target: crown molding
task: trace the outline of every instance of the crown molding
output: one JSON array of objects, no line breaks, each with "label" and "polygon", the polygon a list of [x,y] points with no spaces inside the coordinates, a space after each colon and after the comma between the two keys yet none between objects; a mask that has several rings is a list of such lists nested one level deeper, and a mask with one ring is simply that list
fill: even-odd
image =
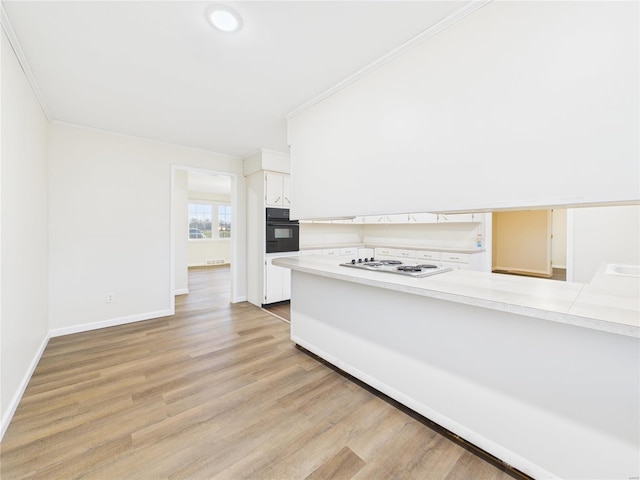
[{"label": "crown molding", "polygon": [[223,159],[229,160],[234,162],[243,160],[243,157],[222,153],[216,151],[164,141],[142,136],[115,131],[61,120],[52,120],[52,125],[59,125],[65,127],[69,127],[106,135],[118,136],[124,138],[158,145],[201,153],[210,155],[214,155]]},{"label": "crown molding", "polygon": [[50,123],[52,120],[52,116],[30,67],[19,42],[11,23],[3,4],[0,1],[0,24],[7,37],[19,63],[46,118]]},{"label": "crown molding", "polygon": [[445,17],[380,58],[335,85],[322,93],[303,104],[285,115],[287,121],[292,118],[318,103],[335,94],[377,69],[403,54],[419,44],[470,14],[492,2],[492,0],[473,0],[450,15]]}]

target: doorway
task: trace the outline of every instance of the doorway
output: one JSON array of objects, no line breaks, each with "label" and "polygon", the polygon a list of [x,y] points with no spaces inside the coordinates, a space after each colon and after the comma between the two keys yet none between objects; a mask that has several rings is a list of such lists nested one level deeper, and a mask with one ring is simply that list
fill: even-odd
[{"label": "doorway", "polygon": [[531,276],[561,280],[566,280],[566,246],[567,238],[566,209],[546,209],[544,210],[531,210],[494,212],[492,217],[492,272]]},{"label": "doorway", "polygon": [[236,302],[245,300],[237,297],[239,276],[237,257],[240,250],[239,245],[244,233],[241,223],[244,217],[238,214],[238,196],[237,175],[228,173],[175,165],[172,168],[171,200],[172,256],[171,282],[172,290],[172,308],[175,308],[175,297],[189,293],[189,268],[205,268],[223,266],[229,271],[228,278],[230,295],[226,301]]}]

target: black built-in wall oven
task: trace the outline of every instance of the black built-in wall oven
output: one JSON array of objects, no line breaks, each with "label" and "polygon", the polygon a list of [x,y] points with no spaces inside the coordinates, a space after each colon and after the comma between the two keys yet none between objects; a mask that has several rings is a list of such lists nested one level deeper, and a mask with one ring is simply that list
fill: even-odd
[{"label": "black built-in wall oven", "polygon": [[266,253],[287,252],[292,252],[299,251],[299,224],[297,220],[289,220],[289,209],[275,208],[266,208]]}]

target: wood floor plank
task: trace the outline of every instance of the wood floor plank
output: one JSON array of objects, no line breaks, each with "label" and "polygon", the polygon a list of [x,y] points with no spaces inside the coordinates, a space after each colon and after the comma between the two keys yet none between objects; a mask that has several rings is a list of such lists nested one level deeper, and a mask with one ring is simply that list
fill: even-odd
[{"label": "wood floor plank", "polygon": [[366,462],[359,457],[348,447],[343,447],[332,457],[324,463],[316,470],[306,477],[307,480],[314,480],[349,479],[363,467]]},{"label": "wood floor plank", "polygon": [[295,347],[290,341],[288,324],[252,304],[229,304],[229,267],[190,268],[189,294],[176,297],[176,315],[50,339],[0,447],[0,477],[4,480],[32,478],[43,479],[231,479],[373,479],[377,478],[447,480],[474,478],[502,480],[508,475],[432,429],[403,410]]}]

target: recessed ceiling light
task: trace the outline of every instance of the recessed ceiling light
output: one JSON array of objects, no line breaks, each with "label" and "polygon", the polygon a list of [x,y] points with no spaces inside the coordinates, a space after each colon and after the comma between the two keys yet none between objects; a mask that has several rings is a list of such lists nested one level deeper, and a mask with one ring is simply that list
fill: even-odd
[{"label": "recessed ceiling light", "polygon": [[239,14],[234,10],[224,5],[214,4],[208,7],[205,13],[205,16],[211,25],[217,29],[224,32],[234,32],[240,30],[242,26],[242,20]]}]

